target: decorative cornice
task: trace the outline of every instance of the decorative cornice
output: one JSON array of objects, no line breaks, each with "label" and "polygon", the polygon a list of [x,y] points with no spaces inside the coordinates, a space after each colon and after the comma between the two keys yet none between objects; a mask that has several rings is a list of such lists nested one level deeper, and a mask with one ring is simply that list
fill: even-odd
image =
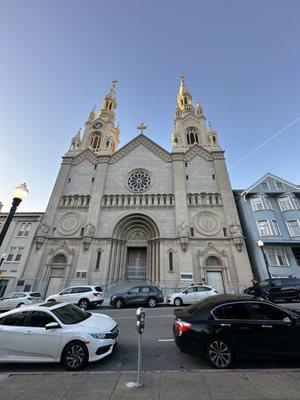
[{"label": "decorative cornice", "polygon": [[212,155],[207,149],[200,145],[196,144],[194,144],[186,153],[184,157],[184,161],[189,161],[197,155],[198,155],[203,158],[210,161],[213,160],[213,156]]},{"label": "decorative cornice", "polygon": [[75,156],[65,156],[61,157],[63,158],[62,164],[67,164],[76,165],[80,163],[86,159],[90,161],[92,164],[96,165],[100,163],[105,163],[109,162],[111,156],[107,155],[97,155],[93,153],[91,149],[88,148]]}]

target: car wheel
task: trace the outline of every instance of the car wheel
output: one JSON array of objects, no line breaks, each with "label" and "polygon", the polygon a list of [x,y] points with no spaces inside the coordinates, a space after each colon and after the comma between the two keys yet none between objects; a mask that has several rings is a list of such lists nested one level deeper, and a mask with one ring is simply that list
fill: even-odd
[{"label": "car wheel", "polygon": [[179,307],[183,305],[183,302],[181,298],[175,298],[174,301],[174,306]]},{"label": "car wheel", "polygon": [[89,308],[89,301],[86,299],[82,299],[78,302],[78,306],[82,309],[85,310]]},{"label": "car wheel", "polygon": [[217,338],[211,340],[208,344],[206,354],[207,354],[207,358],[209,362],[214,368],[219,369],[223,369],[230,368],[232,365],[234,360],[234,356],[232,351],[230,347],[226,342],[221,339]]},{"label": "car wheel", "polygon": [[66,346],[63,352],[62,357],[62,362],[65,368],[70,371],[75,371],[80,369],[87,363],[88,359],[88,353],[86,347],[82,342],[78,341],[70,343]]},{"label": "car wheel", "polygon": [[114,303],[114,308],[119,309],[124,307],[124,303],[122,299],[117,299]]},{"label": "car wheel", "polygon": [[16,308],[21,308],[19,307],[26,305],[23,303],[19,303]]},{"label": "car wheel", "polygon": [[147,303],[149,307],[154,308],[156,306],[157,302],[155,298],[149,298],[147,302]]}]

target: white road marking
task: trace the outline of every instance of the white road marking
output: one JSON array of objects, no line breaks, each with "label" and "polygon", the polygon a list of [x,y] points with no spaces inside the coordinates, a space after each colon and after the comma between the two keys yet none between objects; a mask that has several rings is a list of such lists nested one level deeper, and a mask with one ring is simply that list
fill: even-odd
[{"label": "white road marking", "polygon": [[160,339],[157,341],[162,342],[172,342],[175,340],[173,339]]}]

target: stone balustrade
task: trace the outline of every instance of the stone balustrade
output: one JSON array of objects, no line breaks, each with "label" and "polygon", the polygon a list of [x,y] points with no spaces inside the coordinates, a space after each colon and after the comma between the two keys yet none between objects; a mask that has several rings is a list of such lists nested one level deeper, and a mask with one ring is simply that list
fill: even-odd
[{"label": "stone balustrade", "polygon": [[90,201],[91,196],[89,195],[65,195],[67,196],[63,196],[60,198],[59,207],[68,208],[88,208]]},{"label": "stone balustrade", "polygon": [[218,193],[188,193],[187,196],[187,204],[190,206],[222,206],[222,199],[220,194]]},{"label": "stone balustrade", "polygon": [[134,194],[114,195],[110,195],[103,195],[101,203],[102,207],[127,207],[146,206],[144,207],[153,206],[160,207],[175,206],[175,199],[173,194]]}]

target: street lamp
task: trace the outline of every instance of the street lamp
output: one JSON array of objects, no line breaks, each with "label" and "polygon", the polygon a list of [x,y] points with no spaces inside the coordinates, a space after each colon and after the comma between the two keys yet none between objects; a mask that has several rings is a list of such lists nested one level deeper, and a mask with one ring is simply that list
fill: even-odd
[{"label": "street lamp", "polygon": [[11,208],[0,234],[0,246],[1,246],[9,227],[12,219],[14,215],[17,208],[23,199],[24,200],[28,195],[28,190],[25,183],[24,183],[19,186],[15,188],[12,190],[12,194],[13,200]]},{"label": "street lamp", "polygon": [[269,279],[272,279],[269,269],[269,265],[268,260],[266,256],[265,252],[263,248],[264,246],[264,242],[261,240],[259,240],[258,239],[257,244],[261,249],[265,263]]}]

